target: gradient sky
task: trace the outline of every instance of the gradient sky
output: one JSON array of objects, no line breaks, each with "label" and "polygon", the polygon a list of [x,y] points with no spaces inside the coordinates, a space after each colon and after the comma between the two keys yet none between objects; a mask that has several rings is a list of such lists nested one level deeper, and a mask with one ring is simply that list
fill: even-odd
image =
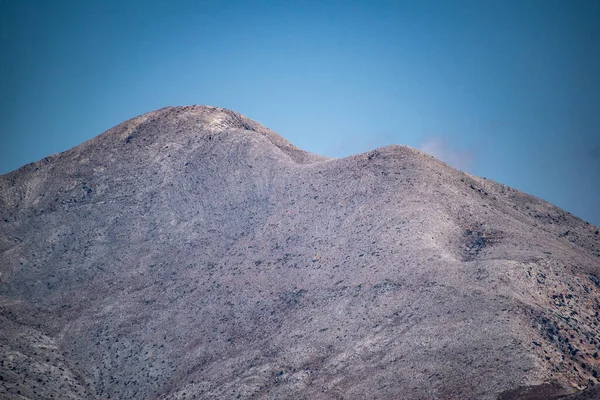
[{"label": "gradient sky", "polygon": [[0,0],[0,174],[51,154],[71,148],[132,117],[168,105],[205,104],[230,108],[266,125],[304,149],[327,156],[340,157],[394,143],[425,149],[466,171],[493,179],[543,198],[600,226],[600,3],[596,1],[265,1],[40,1]]}]

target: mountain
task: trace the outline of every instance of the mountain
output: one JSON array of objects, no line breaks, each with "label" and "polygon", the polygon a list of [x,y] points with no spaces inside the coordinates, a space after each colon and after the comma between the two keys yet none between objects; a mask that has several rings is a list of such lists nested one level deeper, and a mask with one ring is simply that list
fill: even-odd
[{"label": "mountain", "polygon": [[600,382],[600,229],[540,199],[495,182],[464,173],[416,149],[396,145],[341,159],[329,159],[300,150],[271,130],[235,112],[215,107],[192,106],[166,108],[134,118],[75,148],[28,165],[0,177],[0,397],[12,399],[498,399],[595,398]]}]

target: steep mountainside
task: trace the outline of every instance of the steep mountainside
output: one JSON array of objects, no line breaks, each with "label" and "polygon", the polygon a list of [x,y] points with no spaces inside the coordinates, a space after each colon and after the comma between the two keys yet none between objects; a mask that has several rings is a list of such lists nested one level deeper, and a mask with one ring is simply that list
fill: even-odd
[{"label": "steep mountainside", "polygon": [[[269,129],[232,111],[211,107],[169,107],[134,118],[77,147],[0,177],[0,397],[12,399],[232,399],[531,399],[555,398],[600,384],[600,236],[595,227],[542,200],[494,182],[463,173],[413,148],[390,146],[343,159],[329,159],[302,151]],[[598,392],[587,392],[572,398],[593,398]]]}]

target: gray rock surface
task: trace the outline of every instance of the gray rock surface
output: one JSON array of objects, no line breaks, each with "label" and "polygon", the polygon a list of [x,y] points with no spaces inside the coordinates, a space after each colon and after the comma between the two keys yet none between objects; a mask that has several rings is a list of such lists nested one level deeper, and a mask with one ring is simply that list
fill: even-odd
[{"label": "gray rock surface", "polygon": [[422,152],[405,146],[390,146],[342,159],[330,159],[301,151],[274,132],[235,112],[211,106],[169,107],[134,118],[77,147],[0,176],[0,397],[10,399],[251,399],[511,399],[556,398],[591,388],[574,396],[594,396],[593,386],[600,383],[600,229],[542,200],[493,181],[463,173]]}]

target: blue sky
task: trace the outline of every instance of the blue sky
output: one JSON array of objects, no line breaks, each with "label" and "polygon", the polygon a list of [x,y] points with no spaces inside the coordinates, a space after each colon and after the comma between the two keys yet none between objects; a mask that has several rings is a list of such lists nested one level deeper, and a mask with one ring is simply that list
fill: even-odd
[{"label": "blue sky", "polygon": [[543,198],[599,226],[600,222],[600,2],[594,1],[308,1],[34,1],[0,0],[0,174],[48,155],[71,148],[132,117],[168,105],[205,104],[231,108],[270,127],[303,149],[336,158],[397,142],[424,149],[471,173],[484,176]]}]

